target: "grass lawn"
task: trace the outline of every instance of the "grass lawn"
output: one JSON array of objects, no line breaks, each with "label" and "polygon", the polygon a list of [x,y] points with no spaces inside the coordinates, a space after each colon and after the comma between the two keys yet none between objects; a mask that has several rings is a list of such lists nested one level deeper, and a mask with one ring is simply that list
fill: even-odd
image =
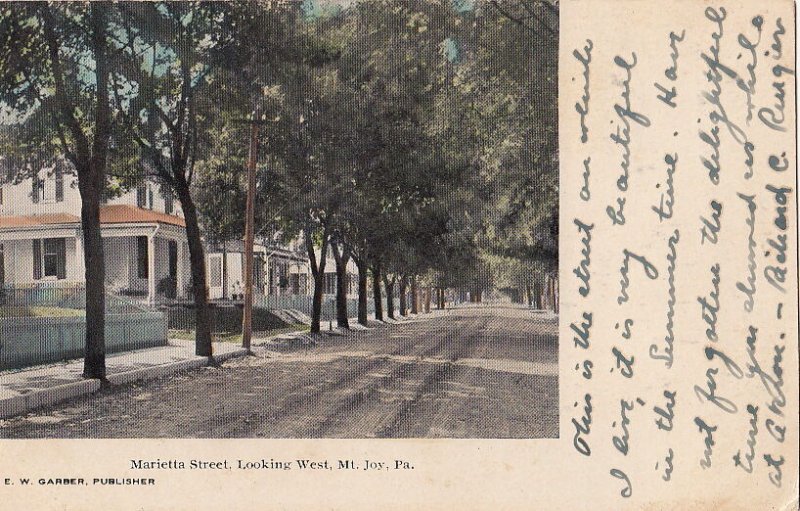
[{"label": "grass lawn", "polygon": [[63,308],[59,307],[27,306],[0,306],[0,317],[79,317],[85,315],[85,311],[80,309]]},{"label": "grass lawn", "polygon": [[[304,331],[309,331],[310,327],[304,324],[295,324],[290,326],[276,328],[265,331],[253,331],[253,338],[263,338],[286,333]],[[240,332],[228,332],[226,333],[215,333],[212,335],[214,342],[225,342],[237,344],[241,344],[242,337]],[[190,340],[195,340],[195,330],[170,330],[168,336],[173,339]]]}]

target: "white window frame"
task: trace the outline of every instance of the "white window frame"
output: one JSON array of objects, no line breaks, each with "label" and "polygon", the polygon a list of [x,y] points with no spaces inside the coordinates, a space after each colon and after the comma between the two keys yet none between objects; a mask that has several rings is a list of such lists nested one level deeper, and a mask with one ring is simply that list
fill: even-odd
[{"label": "white window frame", "polygon": [[[42,238],[40,241],[40,260],[41,276],[40,281],[59,281],[58,277],[59,259],[62,254],[59,250],[58,246],[59,240],[63,238]],[[55,266],[53,274],[47,274],[46,261],[48,257],[55,257],[56,259]],[[66,277],[67,264],[66,247],[66,241],[64,240],[63,264],[65,271],[65,279]],[[55,252],[48,252],[47,247],[49,242],[55,243]]]}]

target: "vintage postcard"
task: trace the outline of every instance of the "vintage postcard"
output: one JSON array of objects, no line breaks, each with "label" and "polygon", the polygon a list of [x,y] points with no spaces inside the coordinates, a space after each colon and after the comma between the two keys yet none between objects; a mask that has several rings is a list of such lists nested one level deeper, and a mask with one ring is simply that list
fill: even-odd
[{"label": "vintage postcard", "polygon": [[789,0],[627,0],[390,0],[102,1],[0,1],[0,510],[250,510],[489,510],[705,510],[798,509],[798,258],[795,4]]}]

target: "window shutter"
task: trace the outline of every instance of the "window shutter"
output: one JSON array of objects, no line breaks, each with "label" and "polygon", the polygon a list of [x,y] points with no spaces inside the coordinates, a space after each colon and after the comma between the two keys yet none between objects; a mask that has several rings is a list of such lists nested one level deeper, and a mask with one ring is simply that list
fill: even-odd
[{"label": "window shutter", "polygon": [[174,210],[173,199],[173,197],[170,191],[168,191],[164,193],[165,211],[166,214],[172,214]]},{"label": "window shutter", "polygon": [[64,198],[64,179],[63,170],[60,165],[56,165],[55,174],[55,198],[56,202],[63,202]]},{"label": "window shutter", "polygon": [[64,238],[59,238],[57,245],[58,254],[57,261],[57,279],[62,280],[66,278],[66,246]]},{"label": "window shutter", "polygon": [[148,238],[145,236],[139,236],[137,239],[137,254],[138,278],[149,278],[149,269]]},{"label": "window shutter", "polygon": [[32,188],[31,192],[32,202],[34,203],[38,203],[39,201],[40,194],[39,189],[40,191],[39,181],[38,177],[33,177],[32,180]]},{"label": "window shutter", "polygon": [[42,277],[42,269],[41,246],[41,240],[33,240],[33,280],[40,280]]},{"label": "window shutter", "polygon": [[4,287],[5,281],[4,255],[4,245],[0,242],[0,294],[2,294],[2,288]]}]

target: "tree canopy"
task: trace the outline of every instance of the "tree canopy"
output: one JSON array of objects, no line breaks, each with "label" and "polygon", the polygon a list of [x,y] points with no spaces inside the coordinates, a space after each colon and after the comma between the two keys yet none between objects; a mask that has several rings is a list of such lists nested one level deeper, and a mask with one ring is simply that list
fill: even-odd
[{"label": "tree canopy", "polygon": [[[556,270],[558,253],[557,47],[558,4],[547,0],[517,0],[513,2],[434,0],[329,2],[326,9],[315,3],[263,1],[241,2],[4,3],[0,8],[0,135],[3,165],[21,172],[56,157],[70,162],[78,175],[86,211],[85,228],[100,235],[95,213],[103,194],[119,193],[145,178],[154,178],[181,201],[186,219],[198,315],[207,314],[203,238],[214,242],[241,236],[244,205],[243,179],[250,122],[259,125],[261,154],[257,179],[257,232],[303,240],[318,287],[330,244],[338,256],[353,257],[366,283],[366,272],[387,282],[423,281],[431,285],[479,291],[494,287],[516,293]],[[210,355],[210,332],[198,330],[198,353]],[[88,251],[102,261],[102,246]],[[103,277],[90,271],[86,279]]]}]

